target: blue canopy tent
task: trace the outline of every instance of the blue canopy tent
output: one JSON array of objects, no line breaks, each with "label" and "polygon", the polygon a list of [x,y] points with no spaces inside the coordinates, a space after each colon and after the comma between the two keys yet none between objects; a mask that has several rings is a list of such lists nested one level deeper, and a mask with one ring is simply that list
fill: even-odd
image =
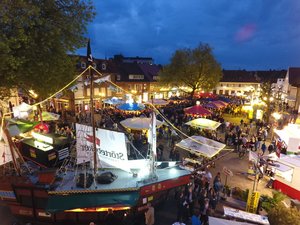
[{"label": "blue canopy tent", "polygon": [[145,105],[144,105],[140,103],[126,103],[122,104],[116,107],[118,108],[118,109],[126,111],[138,111],[143,110],[145,109]]}]

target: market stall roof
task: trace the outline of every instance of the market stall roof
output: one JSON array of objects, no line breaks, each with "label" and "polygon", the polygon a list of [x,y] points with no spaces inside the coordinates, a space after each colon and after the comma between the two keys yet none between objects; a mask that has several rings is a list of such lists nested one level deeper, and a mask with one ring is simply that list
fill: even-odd
[{"label": "market stall roof", "polygon": [[200,136],[193,136],[183,140],[176,144],[176,146],[191,152],[195,154],[197,154],[210,158],[214,156],[218,153],[223,149],[224,149],[226,145],[222,143]]},{"label": "market stall roof", "polygon": [[102,207],[109,207],[121,205],[122,206],[134,206],[139,198],[139,193],[134,191],[130,192],[126,192],[108,193],[98,193],[92,194],[90,193],[86,194],[64,195],[55,195],[49,196],[48,202],[47,206],[46,211],[51,212],[57,212],[61,211],[74,209],[78,208],[97,207],[101,206]]},{"label": "market stall roof", "polygon": [[199,116],[211,115],[211,112],[200,105],[194,105],[196,106],[189,107],[184,109],[184,110],[186,114],[201,115]]},{"label": "market stall roof", "polygon": [[232,218],[240,219],[246,221],[253,222],[256,224],[269,225],[268,217],[251,213],[233,208],[225,206],[223,206],[224,210],[224,216],[228,216]]},{"label": "market stall roof", "polygon": [[220,107],[212,102],[209,102],[205,104],[204,103],[203,107],[213,109],[217,109]]},{"label": "market stall roof", "polygon": [[299,138],[300,128],[300,126],[296,124],[288,124],[288,126],[284,127],[282,130],[274,129],[274,131],[280,138],[280,139],[284,141],[287,146],[289,144],[289,140],[292,136],[292,138]]},{"label": "market stall roof", "polygon": [[136,111],[143,110],[145,109],[145,105],[138,103],[125,103],[123,104],[122,104],[116,107],[118,108],[118,109],[126,111]]},{"label": "market stall roof", "polygon": [[299,169],[300,165],[300,156],[298,155],[288,155],[280,154],[280,157],[276,160],[279,162],[285,163],[294,167],[298,167]]},{"label": "market stall roof", "polygon": [[167,105],[168,103],[168,101],[163,99],[152,99],[154,100],[150,100],[146,102],[148,103],[159,106]]},{"label": "market stall roof", "polygon": [[218,225],[254,225],[251,223],[249,223],[236,221],[224,219],[213,217],[209,217],[209,224]]},{"label": "market stall roof", "polygon": [[59,114],[51,113],[52,112],[43,111],[42,113],[42,117],[43,121],[55,121],[59,120],[60,116]]},{"label": "market stall roof", "polygon": [[25,120],[7,119],[5,120],[9,122],[8,129],[8,130],[11,136],[17,136],[21,133],[25,133],[33,129],[35,125],[39,123],[39,122],[34,121],[34,122],[27,121]]},{"label": "market stall roof", "polygon": [[224,106],[224,107],[228,105],[228,103],[221,100],[217,100],[215,101],[214,102],[214,103],[219,104]]},{"label": "market stall roof", "polygon": [[[122,126],[124,126],[126,128],[136,130],[145,130],[149,129],[151,122],[151,118],[143,117],[135,117],[131,118],[128,118],[120,122]],[[159,127],[163,125],[163,122],[158,120],[156,122],[156,126]]]},{"label": "market stall roof", "polygon": [[193,127],[204,129],[215,130],[221,125],[221,123],[211,120],[203,118],[199,118],[192,120],[186,123],[184,123]]}]

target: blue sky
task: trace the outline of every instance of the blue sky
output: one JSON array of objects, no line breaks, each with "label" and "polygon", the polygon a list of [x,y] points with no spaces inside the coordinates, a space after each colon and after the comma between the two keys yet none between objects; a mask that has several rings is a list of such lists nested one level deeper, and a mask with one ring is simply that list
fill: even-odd
[{"label": "blue sky", "polygon": [[[168,64],[172,55],[177,49],[194,48],[200,43],[208,43],[213,49],[214,55],[224,69],[244,69],[253,70],[286,69],[291,66],[300,67],[300,0],[150,0],[93,0],[98,14],[93,22],[88,27],[88,32],[87,36],[91,38],[92,55],[96,58],[108,58],[116,54],[128,56],[153,57],[156,64]],[[86,54],[86,49],[80,49],[77,53]]]}]

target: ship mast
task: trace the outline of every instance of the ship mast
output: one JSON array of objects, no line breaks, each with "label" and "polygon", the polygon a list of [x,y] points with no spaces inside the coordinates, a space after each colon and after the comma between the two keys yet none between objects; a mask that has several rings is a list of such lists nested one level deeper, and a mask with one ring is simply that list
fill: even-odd
[{"label": "ship mast", "polygon": [[156,140],[157,142],[156,133],[156,115],[154,109],[151,116],[151,123],[148,136],[149,136],[149,141],[148,139],[150,150],[150,174],[149,178],[152,179],[157,179],[156,169],[155,165],[156,155]]},{"label": "ship mast", "polygon": [[91,121],[93,140],[93,160],[94,172],[94,176],[96,176],[97,172],[97,157],[96,138],[95,124],[94,113],[94,88],[93,75],[93,71],[92,66],[93,58],[91,53],[90,40],[88,40],[87,53],[87,58],[89,66],[90,87],[90,105]]}]

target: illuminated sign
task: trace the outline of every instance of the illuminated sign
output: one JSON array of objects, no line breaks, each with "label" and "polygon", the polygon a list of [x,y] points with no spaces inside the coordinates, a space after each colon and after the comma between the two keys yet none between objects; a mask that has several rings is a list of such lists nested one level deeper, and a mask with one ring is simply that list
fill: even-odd
[{"label": "illuminated sign", "polygon": [[47,142],[45,143],[53,144],[53,138],[51,137],[46,136],[39,133],[33,132],[32,131],[32,136],[36,139],[40,141]]}]

